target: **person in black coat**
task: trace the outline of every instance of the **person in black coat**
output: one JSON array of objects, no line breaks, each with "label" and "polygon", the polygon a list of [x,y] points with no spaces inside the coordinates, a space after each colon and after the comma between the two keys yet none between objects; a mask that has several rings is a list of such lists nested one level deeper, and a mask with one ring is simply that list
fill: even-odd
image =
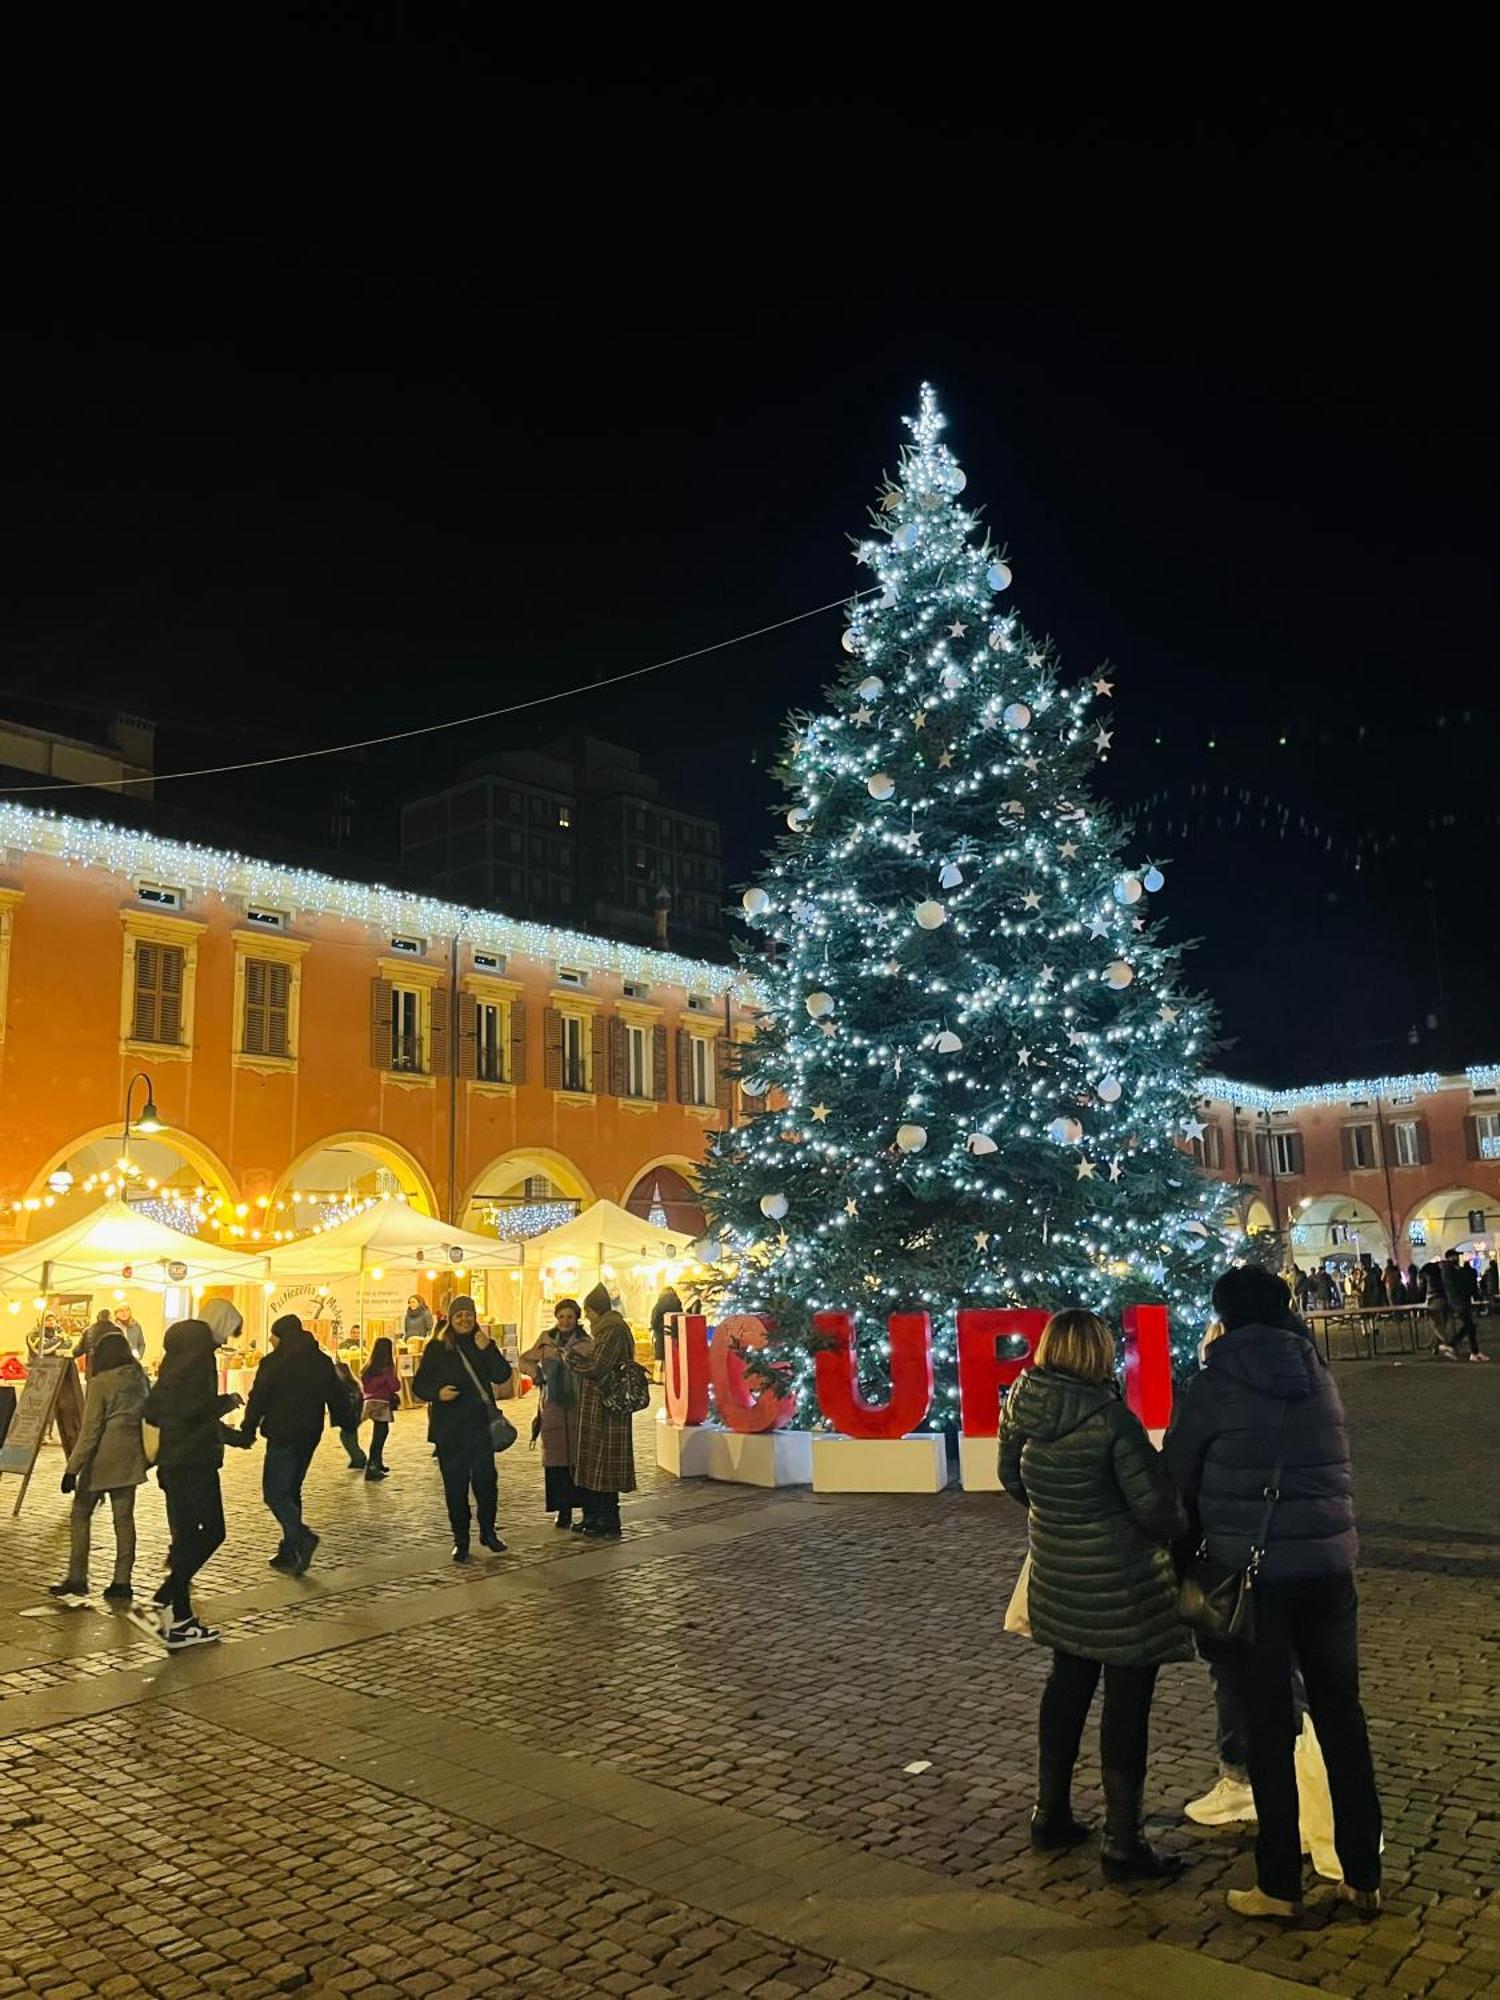
[{"label": "person in black coat", "polygon": [[470,1557],[471,1489],[481,1544],[494,1553],[504,1553],[505,1545],[497,1534],[498,1485],[491,1431],[494,1407],[493,1388],[511,1380],[511,1366],[487,1330],[479,1326],[474,1299],[463,1295],[450,1303],[446,1328],[427,1342],[413,1381],[413,1395],[429,1405],[429,1433],[436,1448],[453,1539],[453,1561],[466,1563]]},{"label": "person in black coat", "polygon": [[[1256,1888],[1228,1894],[1235,1914],[1289,1918],[1300,1911],[1302,1872],[1294,1749],[1297,1730],[1291,1669],[1299,1661],[1329,1777],[1335,1816],[1335,1843],[1345,1879],[1338,1891],[1367,1915],[1379,1906],[1381,1814],[1359,1688],[1355,1520],[1349,1447],[1341,1400],[1331,1374],[1291,1313],[1288,1289],[1274,1274],[1246,1265],[1225,1271],[1213,1289],[1213,1305],[1226,1331],[1207,1351],[1203,1371],[1181,1386],[1164,1446],[1166,1466],[1212,1559],[1231,1568],[1254,1568],[1254,1637],[1227,1649],[1226,1667],[1247,1721],[1249,1774],[1258,1819]],[[1258,1557],[1255,1548],[1272,1494],[1275,1498]]]},{"label": "person in black coat", "polygon": [[1454,1345],[1466,1339],[1469,1345],[1471,1362],[1487,1360],[1480,1348],[1475,1312],[1481,1293],[1479,1277],[1471,1261],[1460,1257],[1457,1249],[1451,1248],[1444,1253],[1443,1273],[1451,1304]]},{"label": "person in black coat", "polygon": [[143,1422],[158,1429],[157,1476],[165,1497],[171,1540],[168,1571],[151,1604],[131,1612],[132,1619],[173,1651],[218,1640],[219,1632],[194,1615],[190,1589],[192,1580],[226,1538],[220,1479],[225,1443],[239,1444],[240,1434],[223,1426],[221,1417],[241,1405],[238,1394],[219,1394],[214,1334],[205,1322],[187,1319],[166,1330],[162,1367],[142,1409]]},{"label": "person in black coat", "polygon": [[1107,1813],[1100,1862],[1110,1880],[1163,1880],[1179,1872],[1181,1861],[1155,1854],[1140,1833],[1151,1702],[1159,1665],[1192,1657],[1188,1634],[1178,1617],[1176,1577],[1168,1545],[1186,1528],[1182,1510],[1141,1423],[1121,1399],[1115,1378],[1115,1342],[1108,1328],[1091,1313],[1074,1309],[1052,1315],[1038,1345],[1037,1363],[1007,1396],[1000,1438],[1000,1479],[1006,1491],[1029,1508],[1028,1614],[1033,1639],[1053,1650],[1052,1666],[1040,1708],[1038,1800],[1032,1817],[1031,1844],[1040,1851],[1058,1851],[1082,1840],[1088,1832],[1071,1814],[1071,1782],[1089,1706],[1102,1673],[1105,1691],[1099,1743]]},{"label": "person in black coat", "polygon": [[284,1315],[271,1326],[272,1349],[259,1364],[247,1407],[240,1440],[248,1446],[261,1431],[267,1439],[262,1481],[263,1500],[279,1525],[282,1540],[270,1560],[271,1567],[299,1576],[307,1571],[320,1539],[304,1522],[302,1514],[302,1486],[327,1422],[339,1430],[347,1424],[349,1412],[331,1360],[295,1315]]}]

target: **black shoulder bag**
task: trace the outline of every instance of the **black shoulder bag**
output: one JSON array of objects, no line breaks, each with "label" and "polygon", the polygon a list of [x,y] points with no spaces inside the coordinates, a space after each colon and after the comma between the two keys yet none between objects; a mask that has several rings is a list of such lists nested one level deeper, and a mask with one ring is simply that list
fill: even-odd
[{"label": "black shoulder bag", "polygon": [[486,1408],[492,1450],[498,1455],[511,1448],[517,1440],[517,1431],[506,1415],[496,1407],[492,1394],[484,1387],[461,1347],[455,1349],[469,1377]]},{"label": "black shoulder bag", "polygon": [[1290,1405],[1283,1404],[1276,1462],[1263,1493],[1264,1506],[1245,1568],[1233,1568],[1211,1558],[1205,1537],[1179,1580],[1178,1607],[1181,1619],[1198,1633],[1215,1640],[1249,1643],[1255,1636],[1254,1583],[1267,1545],[1272,1518],[1279,1497],[1286,1447],[1286,1426]]}]

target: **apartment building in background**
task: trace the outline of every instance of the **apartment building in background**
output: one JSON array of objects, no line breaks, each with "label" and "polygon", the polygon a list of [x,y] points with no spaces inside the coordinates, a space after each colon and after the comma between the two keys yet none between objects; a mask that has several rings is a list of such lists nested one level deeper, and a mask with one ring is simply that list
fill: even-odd
[{"label": "apartment building in background", "polygon": [[498,752],[460,773],[449,787],[406,803],[402,813],[401,854],[403,873],[448,898],[515,916],[600,930],[610,935],[718,957],[725,951],[723,862],[719,822],[669,803],[634,751],[592,737],[566,738],[537,750]]}]

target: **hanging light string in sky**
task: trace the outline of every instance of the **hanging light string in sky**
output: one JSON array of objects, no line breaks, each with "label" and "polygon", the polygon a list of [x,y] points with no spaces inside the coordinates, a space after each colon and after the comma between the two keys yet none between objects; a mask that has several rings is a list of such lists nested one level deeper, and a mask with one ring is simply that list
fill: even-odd
[{"label": "hanging light string in sky", "polygon": [[496,719],[585,693],[593,692],[728,649],[847,605],[851,597],[846,596],[720,641],[605,678],[481,712],[339,744],[208,767],[79,784],[70,782],[0,787],[0,794],[9,796],[153,786],[174,781],[224,775],[343,755]]}]

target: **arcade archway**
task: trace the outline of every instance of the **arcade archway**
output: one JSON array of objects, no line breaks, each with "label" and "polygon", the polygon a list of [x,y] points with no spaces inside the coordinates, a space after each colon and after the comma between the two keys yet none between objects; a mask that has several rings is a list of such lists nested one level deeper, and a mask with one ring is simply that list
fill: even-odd
[{"label": "arcade archway", "polygon": [[271,1194],[257,1201],[267,1233],[274,1237],[277,1231],[295,1234],[336,1222],[372,1198],[391,1196],[408,1202],[416,1211],[437,1217],[439,1210],[435,1192],[425,1170],[415,1157],[394,1142],[373,1133],[353,1132],[330,1135],[302,1151],[281,1177]]},{"label": "arcade archway", "polygon": [[1492,1255],[1500,1235],[1500,1199],[1471,1188],[1449,1188],[1425,1196],[1415,1205],[1404,1226],[1415,1263],[1441,1257],[1449,1248]]},{"label": "arcade archway", "polygon": [[216,1154],[190,1134],[172,1129],[148,1136],[132,1132],[128,1152],[124,1151],[119,1121],[89,1131],[56,1150],[35,1176],[24,1199],[12,1203],[12,1224],[26,1242],[46,1237],[117,1194],[169,1226],[191,1235],[248,1237],[251,1219],[228,1168]]},{"label": "arcade archway", "polygon": [[707,1226],[702,1200],[696,1186],[693,1163],[683,1156],[664,1156],[642,1169],[636,1176],[622,1205],[630,1212],[660,1227],[687,1234],[697,1239],[705,1233]]},{"label": "arcade archway", "polygon": [[460,1225],[480,1233],[523,1241],[567,1221],[597,1198],[588,1178],[568,1157],[550,1148],[518,1148],[498,1156],[473,1180],[458,1218]]},{"label": "arcade archway", "polygon": [[1373,1206],[1346,1193],[1308,1197],[1292,1210],[1289,1233],[1293,1258],[1302,1269],[1311,1269],[1325,1262],[1346,1267],[1360,1262],[1365,1256],[1382,1265],[1391,1255],[1389,1232]]}]

